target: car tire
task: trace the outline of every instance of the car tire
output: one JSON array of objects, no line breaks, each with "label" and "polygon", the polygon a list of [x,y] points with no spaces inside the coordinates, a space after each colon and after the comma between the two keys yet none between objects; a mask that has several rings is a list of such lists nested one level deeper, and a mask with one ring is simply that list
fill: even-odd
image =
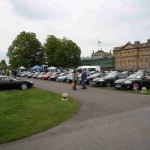
[{"label": "car tire", "polygon": [[105,84],[106,87],[111,87],[112,85],[110,81],[106,81]]},{"label": "car tire", "polygon": [[26,83],[22,83],[20,86],[20,87],[22,90],[26,90],[28,87]]},{"label": "car tire", "polygon": [[89,85],[93,86],[92,85],[92,80],[89,80]]}]

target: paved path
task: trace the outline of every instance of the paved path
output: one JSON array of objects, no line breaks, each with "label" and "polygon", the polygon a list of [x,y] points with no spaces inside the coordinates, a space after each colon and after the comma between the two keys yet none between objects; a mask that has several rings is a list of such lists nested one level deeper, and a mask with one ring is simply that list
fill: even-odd
[{"label": "paved path", "polygon": [[129,94],[122,92],[106,90],[98,88],[94,88],[90,87],[86,90],[82,90],[80,86],[77,86],[79,90],[73,91],[70,84],[38,80],[34,80],[35,86],[44,89],[46,89],[60,93],[67,92],[71,96],[76,98],[80,101],[81,105],[76,115],[72,118],[58,126],[41,133],[32,136],[24,139],[0,145],[0,150],[150,150],[150,96]]}]

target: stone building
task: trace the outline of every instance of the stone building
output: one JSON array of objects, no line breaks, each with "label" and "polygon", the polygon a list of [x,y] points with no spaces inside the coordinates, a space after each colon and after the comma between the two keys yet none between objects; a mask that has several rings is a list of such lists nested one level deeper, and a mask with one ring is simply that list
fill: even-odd
[{"label": "stone building", "polygon": [[94,49],[92,55],[91,54],[91,58],[104,58],[110,56],[112,56],[111,49],[110,52],[105,52],[101,49],[101,50],[96,51],[98,52],[94,52]]},{"label": "stone building", "polygon": [[114,47],[113,52],[113,53],[115,57],[115,70],[123,70],[136,71],[145,69],[146,70],[150,70],[150,39],[148,39],[146,43],[140,43],[140,41],[135,41],[134,44],[133,44],[129,42],[123,46],[118,47]]},{"label": "stone building", "polygon": [[114,70],[114,57],[112,53],[111,54],[111,50],[110,52],[105,52],[101,50],[98,50],[98,51],[94,53],[94,50],[93,52],[91,56],[92,57],[82,58],[82,64],[85,65],[92,65],[90,66],[94,65],[98,65],[100,66],[102,71]]}]

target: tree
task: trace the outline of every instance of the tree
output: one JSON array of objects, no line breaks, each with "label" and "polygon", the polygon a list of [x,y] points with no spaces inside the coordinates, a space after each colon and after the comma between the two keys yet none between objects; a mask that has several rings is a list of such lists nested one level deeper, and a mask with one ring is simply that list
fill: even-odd
[{"label": "tree", "polygon": [[55,55],[57,50],[58,51],[59,48],[60,50],[61,40],[57,38],[53,35],[48,35],[48,36],[45,43],[44,42],[44,47],[46,54],[46,56],[49,66],[57,66],[57,64],[55,60]]},{"label": "tree", "polygon": [[41,48],[41,44],[37,38],[36,39],[36,34],[31,32],[26,32],[24,31],[20,33],[12,43],[11,46],[9,46],[7,54],[8,58],[9,56],[9,61],[10,65],[14,68],[16,68],[20,66],[30,67],[34,65],[40,63],[38,64],[42,63],[43,59],[42,60],[43,54],[43,49]]},{"label": "tree", "polygon": [[81,63],[80,54],[81,56],[81,51],[79,47],[78,47],[76,43],[75,43],[71,40],[69,40],[65,38],[64,37],[61,41],[61,45],[59,49],[57,49],[55,56],[55,62],[57,62],[57,66],[68,67],[66,68],[76,67],[80,65]]},{"label": "tree", "polygon": [[5,60],[2,60],[0,63],[0,69],[6,69],[8,67]]}]

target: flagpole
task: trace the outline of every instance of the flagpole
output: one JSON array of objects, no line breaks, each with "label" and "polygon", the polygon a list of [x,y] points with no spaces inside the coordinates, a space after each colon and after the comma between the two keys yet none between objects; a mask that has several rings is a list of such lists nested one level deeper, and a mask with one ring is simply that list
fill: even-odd
[{"label": "flagpole", "polygon": [[98,52],[99,50],[99,43],[100,43],[102,42],[98,41]]}]

